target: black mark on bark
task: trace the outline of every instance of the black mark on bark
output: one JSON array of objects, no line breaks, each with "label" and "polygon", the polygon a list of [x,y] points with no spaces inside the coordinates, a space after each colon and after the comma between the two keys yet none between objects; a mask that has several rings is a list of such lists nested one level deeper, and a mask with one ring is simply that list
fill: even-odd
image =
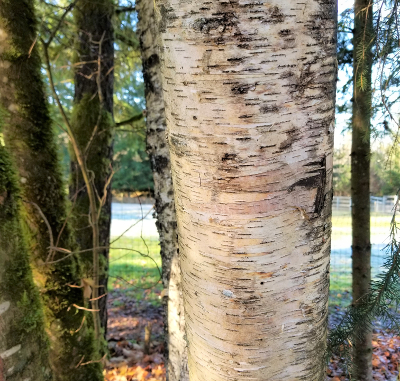
[{"label": "black mark on bark", "polygon": [[225,162],[231,160],[235,160],[237,156],[237,154],[233,154],[225,153],[221,160],[223,161],[221,162]]},{"label": "black mark on bark", "polygon": [[243,138],[236,138],[237,141],[247,141],[252,139],[249,137],[245,137]]},{"label": "black mark on bark", "polygon": [[312,165],[315,163],[320,164],[320,168],[308,173],[317,173],[316,175],[300,179],[289,187],[288,190],[289,193],[293,191],[295,187],[303,187],[309,189],[317,188],[317,192],[316,197],[314,203],[314,213],[320,215],[321,212],[324,206],[325,200],[326,174],[326,156],[319,162],[312,162],[305,165]]},{"label": "black mark on bark", "polygon": [[260,112],[263,114],[271,113],[275,113],[279,112],[279,107],[275,105],[265,105],[267,106],[263,106],[260,108]]},{"label": "black mark on bark", "polygon": [[318,188],[316,197],[314,205],[314,213],[320,214],[321,213],[324,206],[325,200],[326,175],[326,157],[324,157],[321,161],[321,168],[319,169],[320,175],[320,180],[321,178],[320,184]]},{"label": "black mark on bark", "polygon": [[149,69],[160,63],[160,60],[158,55],[156,54],[152,54],[152,55],[143,61],[143,63],[142,63],[144,68],[148,68]]},{"label": "black mark on bark", "polygon": [[243,94],[247,94],[250,90],[254,90],[257,84],[238,84],[240,85],[233,86],[231,89],[232,93],[236,95]]},{"label": "black mark on bark", "polygon": [[154,66],[159,65],[160,61],[159,57],[157,54],[153,54],[145,60],[143,60],[143,76],[146,89],[146,91],[153,93],[155,93],[155,87],[153,83],[152,78],[150,71]]},{"label": "black mark on bark", "polygon": [[273,7],[267,11],[267,18],[263,20],[263,23],[269,23],[276,24],[283,23],[285,20],[285,16],[282,12],[280,8],[276,6]]},{"label": "black mark on bark", "polygon": [[236,26],[238,22],[235,14],[231,12],[221,13],[214,14],[214,17],[210,18],[200,18],[194,22],[193,29],[199,32],[206,34],[210,33],[212,31],[216,31],[222,34],[223,33],[231,32],[232,28]]},{"label": "black mark on bark", "polygon": [[235,62],[239,63],[245,60],[244,59],[244,58],[239,57],[237,58],[230,58],[226,60],[229,62]]},{"label": "black mark on bark", "polygon": [[158,173],[164,172],[162,171],[169,166],[169,161],[167,157],[158,155],[156,156],[154,156],[152,161],[153,166],[153,170]]},{"label": "black mark on bark", "polygon": [[278,34],[280,35],[278,36],[285,37],[286,37],[293,34],[294,33],[290,30],[288,29],[285,29],[281,30]]},{"label": "black mark on bark", "polygon": [[300,179],[289,187],[288,190],[289,193],[293,191],[295,187],[303,187],[307,189],[310,189],[315,188],[319,186],[321,182],[320,175],[314,175],[316,176],[312,176]]},{"label": "black mark on bark", "polygon": [[172,9],[168,9],[163,5],[162,4],[159,8],[160,13],[159,22],[158,26],[161,33],[166,32],[167,25],[168,21],[172,21],[177,19],[178,18],[172,11]]}]

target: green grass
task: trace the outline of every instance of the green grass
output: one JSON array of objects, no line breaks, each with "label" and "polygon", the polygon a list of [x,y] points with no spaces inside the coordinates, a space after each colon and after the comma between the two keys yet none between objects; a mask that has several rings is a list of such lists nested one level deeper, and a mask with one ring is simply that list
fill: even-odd
[{"label": "green grass", "polygon": [[329,293],[329,305],[339,305],[343,307],[347,306],[350,303],[351,299],[352,280],[351,277],[351,269],[337,269],[340,271],[332,271],[331,273]]},{"label": "green grass", "polygon": [[162,290],[162,286],[160,278],[161,266],[160,248],[158,239],[153,239],[127,238],[123,237],[112,244],[110,252],[109,291],[118,289],[123,290],[125,294],[135,300],[140,301],[145,300],[154,305],[160,305],[161,301],[159,296]]},{"label": "green grass", "polygon": [[[332,217],[332,225],[334,229],[343,230],[351,235],[351,217],[350,213],[338,212],[333,212]],[[371,227],[373,230],[378,229],[384,229],[385,232],[389,232],[390,223],[392,218],[392,214],[383,214],[371,213]]]}]

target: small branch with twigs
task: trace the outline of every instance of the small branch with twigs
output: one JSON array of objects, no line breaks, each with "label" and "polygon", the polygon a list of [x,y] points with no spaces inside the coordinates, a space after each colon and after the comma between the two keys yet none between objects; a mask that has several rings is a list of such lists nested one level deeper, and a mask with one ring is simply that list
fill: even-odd
[{"label": "small branch with twigs", "polygon": [[[100,244],[99,231],[99,217],[102,204],[98,205],[96,201],[96,189],[89,175],[90,171],[87,167],[86,162],[86,153],[81,150],[74,135],[71,124],[62,105],[56,90],[54,82],[48,49],[52,40],[45,41],[41,39],[44,53],[46,69],[49,80],[51,90],[56,103],[63,118],[67,133],[75,154],[87,190],[90,207],[90,224],[92,228],[93,242],[93,246],[91,250],[93,253],[93,279],[96,286],[99,281],[99,248]],[[94,321],[95,338],[99,341],[100,337],[101,328],[98,303],[98,289],[94,286],[93,293],[92,309]],[[99,42],[98,77],[101,77],[101,46],[104,39],[104,34]],[[100,120],[103,104],[102,92],[99,92],[100,104],[99,115],[96,127],[93,129],[97,131]],[[56,263],[60,261],[47,261],[47,263]],[[100,78],[96,82],[100,87]],[[88,147],[86,147],[86,152]]]}]

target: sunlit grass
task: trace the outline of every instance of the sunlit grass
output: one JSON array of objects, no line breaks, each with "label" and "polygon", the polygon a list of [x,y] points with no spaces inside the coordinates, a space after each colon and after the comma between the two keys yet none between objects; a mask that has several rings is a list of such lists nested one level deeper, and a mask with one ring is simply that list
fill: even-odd
[{"label": "sunlit grass", "polygon": [[109,287],[110,291],[118,289],[123,290],[126,295],[137,301],[145,300],[155,305],[160,305],[160,295],[162,288],[160,276],[161,270],[161,262],[159,241],[155,237],[154,239],[128,238],[122,237],[111,245],[110,256],[109,283]]},{"label": "sunlit grass", "polygon": [[[332,219],[332,227],[336,230],[346,232],[347,234],[351,234],[351,216],[349,212],[346,213],[342,212],[333,212]],[[371,213],[371,226],[374,234],[376,228],[380,230],[384,228],[384,232],[389,232],[390,224],[392,218],[392,214],[383,214]]]}]

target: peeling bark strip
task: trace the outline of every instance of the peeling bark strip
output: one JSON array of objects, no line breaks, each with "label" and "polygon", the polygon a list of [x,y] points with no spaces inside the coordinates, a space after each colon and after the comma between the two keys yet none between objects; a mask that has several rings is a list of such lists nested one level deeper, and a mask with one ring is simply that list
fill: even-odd
[{"label": "peeling bark strip", "polygon": [[336,69],[336,5],[334,0],[307,0],[301,3],[290,1],[202,1],[158,0],[156,4],[163,45],[162,59],[163,87],[176,202],[185,304],[187,338],[189,343],[189,372],[191,381],[226,381],[323,380],[329,272],[331,201],[332,152]]},{"label": "peeling bark strip", "polygon": [[135,3],[138,14],[138,35],[140,40],[147,111],[146,121],[147,127],[147,151],[151,160],[153,173],[157,220],[157,226],[160,238],[162,265],[162,280],[164,288],[168,291],[163,299],[164,313],[164,327],[166,344],[164,353],[167,365],[167,381],[188,381],[187,356],[187,345],[184,339],[185,331],[185,322],[183,304],[181,272],[177,247],[177,227],[169,152],[165,134],[166,125],[160,68],[159,47],[159,34],[155,20],[154,9],[154,2],[147,0],[139,0]]}]

